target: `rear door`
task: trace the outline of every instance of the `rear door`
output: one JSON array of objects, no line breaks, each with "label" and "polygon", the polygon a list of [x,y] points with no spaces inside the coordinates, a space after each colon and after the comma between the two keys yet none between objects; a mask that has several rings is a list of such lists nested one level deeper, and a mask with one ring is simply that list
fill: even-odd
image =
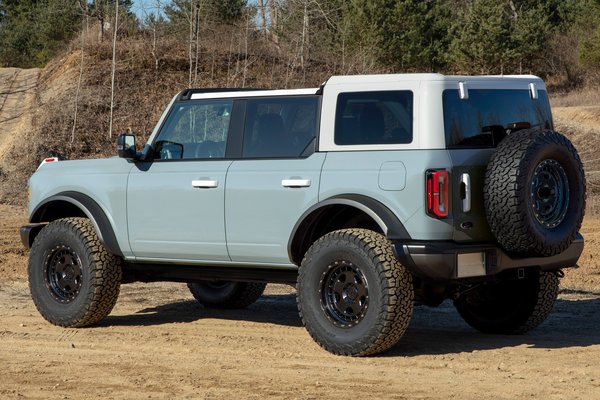
[{"label": "rear door", "polygon": [[249,98],[245,102],[246,111],[241,159],[233,161],[228,171],[225,198],[227,245],[232,261],[291,265],[287,251],[288,240],[295,224],[305,210],[318,201],[320,174],[326,153],[314,153],[315,141],[317,136],[320,96],[280,96],[276,97]]},{"label": "rear door", "polygon": [[486,217],[483,195],[487,164],[500,140],[511,140],[511,135],[519,135],[519,129],[527,128],[552,129],[552,120],[546,90],[539,90],[535,99],[526,82],[510,89],[469,88],[467,98],[461,98],[458,89],[447,89],[442,92],[446,141],[453,166],[452,171],[452,205],[454,229],[453,239],[457,241],[489,241],[493,240]]},{"label": "rear door", "polygon": [[130,174],[127,195],[127,214],[129,239],[132,251],[136,257],[146,259],[181,260],[229,260],[226,246],[224,217],[225,179],[231,161],[224,158],[233,106],[232,99],[182,101],[174,104],[154,143],[155,155],[153,162],[137,164]]}]

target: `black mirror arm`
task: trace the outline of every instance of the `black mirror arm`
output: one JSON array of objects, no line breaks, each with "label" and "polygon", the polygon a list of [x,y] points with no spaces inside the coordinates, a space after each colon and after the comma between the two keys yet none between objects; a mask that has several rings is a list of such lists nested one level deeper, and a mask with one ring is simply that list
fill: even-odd
[{"label": "black mirror arm", "polygon": [[137,153],[138,156],[136,161],[138,160],[144,162],[148,161],[152,161],[154,157],[154,150],[153,146],[149,144],[145,144],[141,152]]}]

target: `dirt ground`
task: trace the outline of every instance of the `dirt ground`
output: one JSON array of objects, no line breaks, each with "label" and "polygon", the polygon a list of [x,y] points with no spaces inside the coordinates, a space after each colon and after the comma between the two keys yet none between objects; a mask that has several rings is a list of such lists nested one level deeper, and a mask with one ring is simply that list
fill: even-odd
[{"label": "dirt ground", "polygon": [[26,255],[19,244],[17,228],[25,219],[25,211],[16,207],[0,206],[0,341],[0,399],[152,399],[165,398],[214,399],[271,398],[334,399],[361,398],[379,399],[600,399],[600,268],[597,255],[600,244],[599,219],[588,218],[583,229],[588,244],[579,269],[569,271],[563,281],[563,288],[553,313],[541,327],[524,336],[483,335],[473,330],[461,320],[449,301],[437,308],[416,307],[411,327],[399,344],[379,357],[350,358],[331,355],[316,345],[301,325],[295,305],[294,291],[290,286],[270,285],[265,296],[245,311],[217,311],[204,309],[194,301],[183,284],[125,284],[114,312],[98,326],[84,329],[63,329],[48,324],[39,316],[30,298],[25,277]]}]

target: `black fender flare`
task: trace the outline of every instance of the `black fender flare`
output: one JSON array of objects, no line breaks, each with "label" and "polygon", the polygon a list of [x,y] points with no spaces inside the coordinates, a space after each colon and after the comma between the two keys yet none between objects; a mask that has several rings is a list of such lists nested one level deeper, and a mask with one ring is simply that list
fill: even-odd
[{"label": "black fender flare", "polygon": [[88,196],[82,193],[73,191],[65,191],[47,198],[37,205],[31,214],[30,223],[49,222],[49,218],[46,218],[46,206],[53,202],[67,202],[73,205],[83,212],[91,222],[100,240],[110,252],[118,256],[123,256],[111,224],[105,213],[95,200]]},{"label": "black fender flare", "polygon": [[368,196],[355,194],[347,194],[343,195],[337,195],[316,203],[304,212],[295,225],[290,235],[288,242],[288,253],[290,260],[294,260],[293,253],[293,249],[296,243],[296,239],[298,235],[305,227],[307,218],[315,212],[328,206],[335,205],[343,205],[353,207],[363,212],[373,219],[387,238],[392,241],[406,241],[411,240],[409,233],[399,219],[389,208],[379,201]]}]

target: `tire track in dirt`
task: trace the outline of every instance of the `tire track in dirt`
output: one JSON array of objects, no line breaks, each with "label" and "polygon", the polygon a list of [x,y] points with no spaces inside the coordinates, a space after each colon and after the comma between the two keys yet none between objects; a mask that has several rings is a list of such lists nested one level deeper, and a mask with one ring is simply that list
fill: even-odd
[{"label": "tire track in dirt", "polygon": [[0,163],[2,163],[4,156],[18,138],[26,133],[30,130],[32,110],[34,109],[36,93],[40,74],[40,69],[29,69],[25,70],[14,68],[0,68],[0,95],[2,99],[0,103]]},{"label": "tire track in dirt", "polygon": [[600,319],[597,315],[600,297],[590,293],[562,294],[548,320],[536,330],[525,336],[483,335],[469,328],[458,316],[450,301],[435,309],[422,306],[415,309],[414,318],[404,338],[389,351],[378,357],[352,358],[331,355],[315,344],[301,325],[295,303],[295,290],[289,286],[269,285],[265,296],[246,310],[212,310],[201,307],[182,284],[163,283],[125,285],[114,312],[98,326],[76,330],[58,328],[47,323],[38,315],[30,299],[14,295],[28,292],[24,281],[0,283],[0,364],[0,398],[66,399],[88,398],[140,399],[155,398],[262,399],[266,398],[341,399],[351,397],[377,399],[494,399],[540,398],[549,399],[597,399],[600,387]]}]

